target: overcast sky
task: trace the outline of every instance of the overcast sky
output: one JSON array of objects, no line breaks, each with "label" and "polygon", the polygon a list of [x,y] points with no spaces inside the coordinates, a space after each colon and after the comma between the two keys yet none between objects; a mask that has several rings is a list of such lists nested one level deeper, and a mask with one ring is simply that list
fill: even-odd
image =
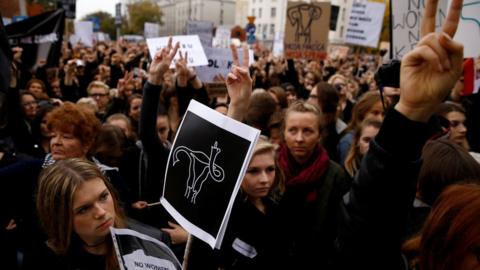
[{"label": "overcast sky", "polygon": [[104,11],[109,12],[113,17],[115,13],[115,4],[121,1],[117,0],[77,0],[76,3],[76,19],[78,20],[82,18],[86,15],[93,12],[100,11]]}]

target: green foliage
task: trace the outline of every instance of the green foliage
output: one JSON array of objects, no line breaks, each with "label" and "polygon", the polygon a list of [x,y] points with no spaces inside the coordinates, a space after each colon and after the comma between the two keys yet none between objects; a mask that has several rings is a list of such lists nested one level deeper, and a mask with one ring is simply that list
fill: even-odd
[{"label": "green foliage", "polygon": [[164,25],[162,20],[163,14],[160,8],[155,1],[151,0],[138,0],[136,1],[131,1],[127,6],[128,15],[122,26],[122,34],[143,34],[144,26],[144,22],[158,23]]},{"label": "green foliage", "polygon": [[113,16],[106,12],[100,11],[92,13],[91,13],[82,18],[83,21],[86,21],[93,17],[97,17],[99,19],[100,23],[100,31],[109,34],[111,39],[115,38],[116,34],[116,30]]}]

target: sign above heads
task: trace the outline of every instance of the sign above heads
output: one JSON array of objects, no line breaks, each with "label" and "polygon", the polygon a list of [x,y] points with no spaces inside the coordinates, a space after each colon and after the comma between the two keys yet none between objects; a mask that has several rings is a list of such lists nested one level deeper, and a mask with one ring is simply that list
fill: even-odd
[{"label": "sign above heads", "polygon": [[78,37],[77,43],[78,41],[88,47],[93,47],[94,35],[93,27],[93,23],[90,21],[76,21],[75,24],[75,36]]},{"label": "sign above heads", "polygon": [[163,194],[160,200],[162,204],[172,217],[185,229],[191,234],[207,243],[213,248],[220,248],[236,196],[253,153],[253,149],[260,134],[258,130],[230,118],[204,105],[192,100],[182,121],[170,153],[164,183]]},{"label": "sign above heads", "polygon": [[384,3],[371,2],[365,1],[354,1],[350,12],[348,24],[345,33],[345,42],[351,44],[375,48],[377,48],[383,23],[384,14],[386,6]]},{"label": "sign above heads", "polygon": [[213,28],[214,26],[213,22],[207,21],[187,21],[187,35],[198,35],[200,40],[200,41],[204,47],[211,47],[212,45],[213,33]]},{"label": "sign above heads", "polygon": [[59,0],[57,6],[58,4],[58,8],[63,8],[65,11],[65,17],[69,19],[75,19],[76,11],[76,0]]},{"label": "sign above heads", "polygon": [[[182,36],[172,36],[172,43],[173,47],[178,41],[180,44],[179,52],[180,50],[183,54],[188,53],[188,60],[187,64],[189,67],[194,66],[204,66],[208,65],[208,60],[206,56],[202,45],[197,35],[184,35]],[[152,59],[155,56],[156,52],[167,46],[169,37],[162,37],[158,38],[153,38],[147,39],[147,45]],[[176,60],[180,57],[178,51],[170,67],[174,69]]]},{"label": "sign above heads", "polygon": [[310,3],[298,2],[288,2],[287,11],[286,15],[287,19],[285,25],[284,54],[287,59],[307,59],[318,60],[326,58],[326,51],[328,43],[328,38],[330,22],[330,16],[331,6],[329,2],[314,2]]},{"label": "sign above heads", "polygon": [[[454,40],[459,42],[464,45],[464,58],[475,58],[480,56],[480,0],[463,0],[463,6],[460,21]],[[450,0],[449,4],[450,6],[451,0]]]},{"label": "sign above heads", "polygon": [[[209,83],[223,81],[222,78],[226,78],[227,75],[230,71],[233,63],[233,59],[231,49],[219,48],[213,48],[205,47],[205,52],[208,59],[208,65],[206,66],[198,67],[196,70],[198,76],[202,82]],[[253,51],[249,49],[249,63],[253,63],[254,61]],[[239,59],[243,59],[243,50],[238,50]]]},{"label": "sign above heads", "polygon": [[152,38],[159,37],[160,29],[160,25],[156,23],[145,22],[144,27],[144,34],[145,38]]},{"label": "sign above heads", "polygon": [[[421,19],[425,6],[425,0],[391,0],[392,20],[391,18],[392,34],[392,58],[400,60],[403,56],[413,49],[420,40],[421,39],[420,32]],[[439,0],[436,16],[436,32],[441,31],[441,27],[446,18],[447,12],[447,0]]]}]

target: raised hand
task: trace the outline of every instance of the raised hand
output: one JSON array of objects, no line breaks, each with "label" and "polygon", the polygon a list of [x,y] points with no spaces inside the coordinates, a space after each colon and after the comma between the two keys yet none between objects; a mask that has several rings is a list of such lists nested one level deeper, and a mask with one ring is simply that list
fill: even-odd
[{"label": "raised hand", "polygon": [[187,66],[188,54],[188,52],[185,52],[185,58],[183,55],[181,51],[179,51],[179,58],[176,62],[175,64],[176,70],[176,76],[177,82],[180,87],[184,87],[187,86],[188,81],[189,77],[189,70]]},{"label": "raised hand", "polygon": [[435,33],[435,20],[438,0],[428,0],[424,11],[421,29],[422,38],[415,48],[402,59],[400,82],[401,95],[399,103],[394,108],[412,120],[419,121],[427,121],[434,111],[436,107],[448,94],[462,73],[463,51],[463,45],[452,40],[457,29],[463,4],[463,0],[453,0],[450,7],[447,18],[442,28],[442,33]]},{"label": "raised hand", "polygon": [[153,59],[149,69],[148,78],[148,83],[155,85],[161,85],[163,82],[163,76],[168,69],[172,61],[178,50],[179,46],[179,42],[177,42],[173,48],[172,43],[172,39],[170,36],[167,47],[163,48],[158,52],[156,54]]},{"label": "raised hand", "polygon": [[233,65],[231,70],[226,79],[226,84],[229,96],[230,96],[230,104],[229,109],[227,115],[232,118],[241,121],[246,112],[248,108],[249,103],[252,90],[252,85],[253,83],[249,73],[249,57],[248,46],[245,44],[242,45],[243,52],[242,63],[240,64],[237,50],[235,46],[231,44],[231,48],[233,59]]}]

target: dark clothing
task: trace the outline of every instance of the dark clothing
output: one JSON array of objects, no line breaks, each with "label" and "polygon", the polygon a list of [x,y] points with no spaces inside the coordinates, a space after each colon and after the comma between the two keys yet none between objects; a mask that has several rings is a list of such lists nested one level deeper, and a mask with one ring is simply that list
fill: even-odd
[{"label": "dark clothing", "polygon": [[179,112],[179,116],[182,117],[185,113],[191,100],[193,99],[207,106],[208,106],[209,100],[208,94],[204,86],[202,84],[202,87],[198,89],[193,88],[188,82],[186,87],[179,87],[177,82],[176,84],[176,91],[178,100]]},{"label": "dark clothing", "polygon": [[395,110],[389,111],[375,140],[371,142],[369,151],[364,158],[349,193],[344,196],[341,208],[336,247],[338,254],[337,266],[341,269],[406,269],[405,261],[401,253],[401,244],[405,236],[408,213],[412,205],[416,189],[416,181],[421,165],[421,152],[424,144],[432,133],[429,125],[410,120]]},{"label": "dark clothing", "polygon": [[235,204],[225,235],[220,252],[220,262],[223,269],[285,269],[286,249],[286,243],[282,236],[285,232],[286,228],[284,228],[278,213],[278,206],[269,199],[265,197],[264,202],[266,206],[266,213],[262,213],[250,201],[239,201]]},{"label": "dark clothing", "polygon": [[[334,242],[336,234],[336,224],[339,205],[342,197],[348,190],[350,186],[350,180],[341,166],[327,158],[325,163],[317,161],[323,154],[317,151],[313,153],[311,159],[304,164],[300,165],[291,157],[287,158],[290,169],[286,170],[280,150],[279,164],[286,177],[286,190],[280,202],[280,210],[285,217],[285,226],[291,233],[284,235],[285,241],[290,242],[288,264],[291,269],[330,269],[334,252]],[[304,178],[314,178],[306,179],[302,183],[295,185],[288,183],[293,180],[297,180],[302,174]],[[319,171],[324,171],[319,175],[315,173]]]},{"label": "dark clothing", "polygon": [[[81,245],[78,239],[77,239],[71,243],[73,247],[68,251],[66,255],[56,255],[51,249],[44,245],[42,252],[44,255],[43,259],[36,264],[36,269],[71,270],[105,270],[106,263],[106,259],[105,255],[96,255],[86,252]],[[164,243],[168,246],[171,244],[168,235],[152,227],[138,222],[134,220],[128,220],[128,228],[130,229],[154,238]],[[162,258],[170,261],[175,265],[178,270],[182,269],[175,257]]]}]

